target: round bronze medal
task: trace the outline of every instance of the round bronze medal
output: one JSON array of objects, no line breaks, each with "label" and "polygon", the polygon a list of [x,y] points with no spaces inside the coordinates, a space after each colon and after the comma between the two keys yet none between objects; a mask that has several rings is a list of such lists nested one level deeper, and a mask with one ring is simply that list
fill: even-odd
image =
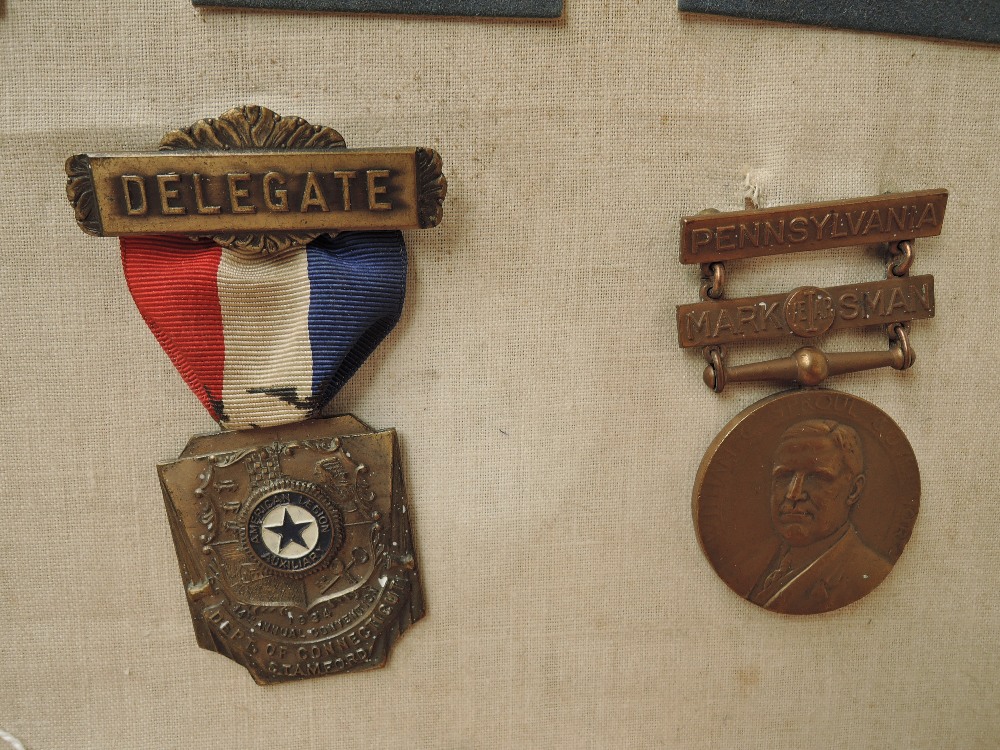
[{"label": "round bronze medal", "polygon": [[766,609],[787,614],[813,614],[837,609],[865,596],[887,576],[909,538],[918,512],[920,490],[918,465],[907,438],[891,418],[871,403],[845,393],[821,389],[806,389],[780,393],[754,404],[734,418],[713,441],[700,466],[692,499],[695,527],[705,555],[724,582],[741,596]]}]

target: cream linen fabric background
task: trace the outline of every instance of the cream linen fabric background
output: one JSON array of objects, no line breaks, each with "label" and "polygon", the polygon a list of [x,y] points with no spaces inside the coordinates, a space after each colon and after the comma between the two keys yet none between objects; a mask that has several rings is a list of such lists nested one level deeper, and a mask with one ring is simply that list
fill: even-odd
[{"label": "cream linen fabric background", "polygon": [[[32,750],[136,748],[991,748],[1000,745],[997,502],[994,241],[999,206],[1000,50],[952,43],[679,16],[671,1],[568,2],[566,19],[556,23],[198,11],[185,2],[8,0],[0,21],[0,167],[3,461],[0,465],[0,725]],[[400,431],[429,615],[401,639],[386,670],[260,689],[240,666],[196,647],[153,466],[214,425],[177,375],[134,309],[123,282],[115,239],[91,239],[78,230],[64,195],[63,160],[74,152],[150,149],[164,132],[246,102],[337,127],[354,146],[431,145],[442,152],[451,187],[441,228],[408,234],[412,268],[404,320],[330,408]],[[698,549],[690,516],[690,488],[705,446],[733,415],[774,389],[746,385],[715,397],[700,383],[701,360],[676,348],[672,306],[697,299],[697,270],[678,265],[678,217],[704,208],[741,209],[747,175],[765,206],[939,186],[952,191],[943,237],[919,242],[916,272],[937,274],[938,318],[913,326],[919,362],[911,373],[873,372],[831,383],[879,404],[906,430],[922,465],[923,504],[912,542],[877,593],[841,611],[805,620],[773,615],[737,598],[714,575]],[[873,252],[846,251],[732,265],[733,294],[876,279],[883,273]],[[872,334],[832,338],[832,349],[885,346]],[[789,347],[736,352],[737,361],[789,351]]]}]

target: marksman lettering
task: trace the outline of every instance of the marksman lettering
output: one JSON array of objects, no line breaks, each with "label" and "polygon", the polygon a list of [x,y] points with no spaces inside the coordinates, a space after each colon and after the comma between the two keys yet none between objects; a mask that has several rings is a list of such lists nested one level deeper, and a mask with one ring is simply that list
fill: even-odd
[{"label": "marksman lettering", "polygon": [[886,279],[882,281],[828,288],[802,287],[788,294],[707,302],[677,306],[677,320],[681,347],[691,347],[794,336],[810,339],[832,330],[880,325],[932,317],[934,313],[933,276],[927,275]]}]

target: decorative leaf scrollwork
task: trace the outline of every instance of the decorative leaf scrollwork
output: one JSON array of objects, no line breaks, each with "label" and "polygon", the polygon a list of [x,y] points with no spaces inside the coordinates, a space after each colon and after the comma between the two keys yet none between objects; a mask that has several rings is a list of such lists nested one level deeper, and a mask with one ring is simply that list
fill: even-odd
[{"label": "decorative leaf scrollwork", "polygon": [[230,466],[256,453],[257,448],[247,448],[242,450],[212,455],[209,460],[217,467],[222,468]]},{"label": "decorative leaf scrollwork", "polygon": [[167,133],[161,141],[160,150],[223,150],[326,149],[346,148],[346,144],[342,136],[332,128],[312,125],[301,117],[282,117],[268,108],[255,105],[232,108],[217,118],[207,118],[200,120],[189,127]]},{"label": "decorative leaf scrollwork", "polygon": [[79,154],[68,158],[65,164],[65,169],[68,179],[66,189],[67,195],[74,209],[75,217],[80,228],[88,234],[95,236],[101,236],[102,230],[96,199],[90,165],[89,155]]},{"label": "decorative leaf scrollwork", "polygon": [[[217,118],[205,118],[188,127],[167,133],[160,142],[160,150],[203,150],[214,151],[247,150],[312,149],[325,150],[346,148],[346,143],[340,133],[330,127],[313,125],[300,117],[284,117],[265,107],[248,105],[229,110]],[[247,252],[274,255],[305,246],[318,236],[321,232],[289,232],[285,233],[235,233],[215,235],[211,238],[220,245]]]},{"label": "decorative leaf scrollwork", "polygon": [[309,439],[301,441],[300,445],[308,449],[329,453],[335,452],[340,449],[340,437],[332,437],[330,438],[323,438]]},{"label": "decorative leaf scrollwork", "polygon": [[418,148],[416,152],[416,159],[418,190],[418,214],[421,228],[431,228],[437,226],[442,218],[443,204],[447,191],[447,181],[442,172],[442,161],[440,156],[434,149]]}]

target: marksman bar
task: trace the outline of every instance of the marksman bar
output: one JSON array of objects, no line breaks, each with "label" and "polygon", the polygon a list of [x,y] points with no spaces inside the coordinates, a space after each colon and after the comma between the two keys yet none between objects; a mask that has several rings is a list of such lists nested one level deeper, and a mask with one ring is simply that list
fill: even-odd
[{"label": "marksman bar", "polygon": [[725,213],[709,212],[682,218],[681,263],[694,264],[848,246],[874,244],[940,235],[947,202],[945,189],[895,194],[886,194],[874,197]]},{"label": "marksman bar", "polygon": [[433,189],[434,180],[440,178],[440,162],[430,149],[405,148],[397,149],[288,151],[165,152],[127,155],[78,155],[69,159],[67,170],[82,176],[77,188],[78,195],[92,190],[96,210],[80,225],[91,234],[110,236],[153,233],[199,235],[248,232],[363,230],[422,228],[436,224],[439,201],[421,198]]},{"label": "marksman bar", "polygon": [[737,299],[724,299],[677,306],[677,323],[680,347],[685,348],[755,341],[787,337],[812,338],[831,331],[887,324],[934,317],[934,280],[932,275],[890,278],[885,280],[826,288],[801,287],[789,293]]}]

